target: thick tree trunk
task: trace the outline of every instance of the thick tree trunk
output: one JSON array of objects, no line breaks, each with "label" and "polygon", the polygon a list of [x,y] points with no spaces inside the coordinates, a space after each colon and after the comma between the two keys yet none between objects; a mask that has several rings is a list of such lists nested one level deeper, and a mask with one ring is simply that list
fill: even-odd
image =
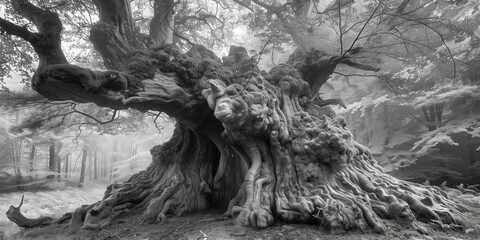
[{"label": "thick tree trunk", "polygon": [[154,0],[154,16],[150,24],[149,47],[152,48],[159,47],[166,43],[170,44],[173,43],[174,19],[174,8],[175,4],[173,0]]},{"label": "thick tree trunk", "polygon": [[136,40],[134,26],[131,15],[131,11],[129,1],[125,0],[93,0],[94,3],[98,10],[101,20],[92,27],[91,31],[90,40],[93,44],[96,50],[101,53],[106,67],[110,69],[118,70],[122,68],[122,64],[128,60],[131,53],[139,45]]}]

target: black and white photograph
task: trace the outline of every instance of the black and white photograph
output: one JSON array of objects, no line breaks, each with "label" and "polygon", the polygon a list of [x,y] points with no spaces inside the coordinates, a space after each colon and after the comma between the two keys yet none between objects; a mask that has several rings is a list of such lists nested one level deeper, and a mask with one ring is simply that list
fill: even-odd
[{"label": "black and white photograph", "polygon": [[0,240],[331,240],[480,240],[480,0],[0,0]]}]

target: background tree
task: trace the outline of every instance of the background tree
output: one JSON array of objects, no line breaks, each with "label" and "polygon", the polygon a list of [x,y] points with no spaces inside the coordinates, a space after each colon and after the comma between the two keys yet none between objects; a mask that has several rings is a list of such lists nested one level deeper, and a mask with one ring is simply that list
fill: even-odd
[{"label": "background tree", "polygon": [[[389,37],[388,61],[384,61],[383,65],[396,66],[394,70],[390,67],[390,73],[384,72],[376,76],[370,75],[362,78],[357,74],[339,73],[333,76],[330,87],[320,90],[330,97],[342,96],[349,106],[343,115],[354,130],[355,139],[365,145],[371,147],[372,152],[384,169],[398,177],[421,182],[427,181],[438,184],[447,181],[448,185],[453,186],[464,183],[474,186],[478,181],[476,161],[471,160],[479,158],[478,151],[471,151],[480,147],[480,141],[477,131],[469,131],[478,127],[478,110],[473,104],[478,101],[478,85],[473,68],[478,57],[478,34],[474,33],[477,26],[471,23],[479,16],[468,12],[472,9],[478,8],[478,4],[472,1],[464,1],[460,3],[444,2],[435,3],[419,1],[408,4],[415,10],[411,13],[419,20],[414,23],[402,22],[396,23],[399,33],[403,38],[394,39]],[[408,28],[399,24],[408,24]]]},{"label": "background tree", "polygon": [[[109,109],[103,109],[90,104],[83,105],[70,102],[52,102],[33,92],[29,91],[14,92],[10,91],[2,91],[0,95],[1,116],[5,139],[2,148],[3,155],[0,159],[2,169],[6,175],[2,177],[2,192],[9,192],[18,188],[23,188],[27,191],[33,189],[46,189],[52,186],[45,178],[52,179],[56,176],[59,181],[61,176],[58,168],[63,168],[65,173],[63,182],[67,185],[79,185],[72,182],[79,182],[81,162],[76,158],[81,156],[82,146],[88,146],[88,151],[91,156],[96,151],[102,152],[99,157],[97,153],[97,165],[102,165],[105,160],[109,172],[116,176],[115,180],[129,176],[134,172],[124,171],[124,166],[118,166],[110,163],[112,152],[109,143],[115,137],[120,144],[120,151],[115,153],[120,158],[127,158],[132,157],[129,149],[132,143],[128,142],[143,136],[142,142],[151,147],[152,140],[159,139],[157,134],[144,134],[154,129],[161,134],[162,129],[154,127],[151,121],[155,119],[161,123],[164,118],[156,113],[141,114],[137,111],[113,111]],[[141,165],[144,159],[149,159],[143,154],[150,149],[142,149],[138,157]],[[12,161],[11,152],[14,148],[18,160]],[[10,143],[23,143],[12,149]],[[93,165],[88,162],[85,169],[90,169]],[[120,173],[112,169],[123,169]],[[109,178],[101,178],[101,182]],[[91,172],[92,178],[95,173]]]},{"label": "background tree", "polygon": [[[399,224],[425,233],[425,229],[416,220],[430,221],[451,226],[464,226],[465,208],[442,193],[439,188],[402,181],[385,174],[373,158],[369,150],[355,142],[344,121],[328,105],[333,102],[317,97],[318,90],[340,64],[371,71],[379,69],[356,60],[361,48],[356,48],[355,44],[370,21],[377,19],[376,29],[383,15],[374,15],[380,7],[390,13],[389,5],[378,2],[372,2],[375,7],[351,42],[351,47],[330,54],[303,46],[294,52],[285,63],[261,74],[254,59],[250,58],[244,48],[233,46],[222,62],[209,50],[199,45],[193,45],[190,51],[184,53],[172,45],[157,45],[169,41],[159,31],[166,28],[150,27],[148,47],[137,39],[129,1],[93,1],[100,20],[91,26],[90,39],[109,70],[94,70],[69,63],[61,47],[62,24],[58,14],[45,7],[41,8],[24,0],[12,1],[12,9],[35,25],[36,29],[29,29],[2,18],[0,26],[7,34],[18,36],[31,44],[39,57],[39,65],[32,79],[32,88],[47,98],[60,101],[69,100],[82,103],[89,102],[117,110],[130,108],[145,112],[149,110],[163,112],[174,118],[177,123],[172,137],[167,143],[152,148],[153,161],[147,169],[136,174],[124,183],[109,186],[102,201],[77,209],[73,215],[66,215],[72,228],[104,226],[120,214],[138,206],[144,209],[144,219],[150,221],[164,221],[169,214],[181,215],[189,211],[215,206],[223,207],[228,215],[235,216],[239,224],[263,227],[273,225],[274,218],[291,222],[315,222],[319,219],[327,223],[333,232],[341,232],[355,227],[364,230],[370,227],[378,233],[386,230],[379,218],[395,219]],[[149,25],[170,25],[169,17],[159,18],[154,15],[166,13],[165,9],[154,9],[153,21]],[[7,214],[12,221],[22,225],[19,208],[12,207]],[[304,6],[286,3],[273,10],[302,10]],[[340,42],[343,46],[342,23],[340,25]],[[403,11],[397,12],[394,16],[403,19]],[[283,13],[274,14],[280,19]]]}]

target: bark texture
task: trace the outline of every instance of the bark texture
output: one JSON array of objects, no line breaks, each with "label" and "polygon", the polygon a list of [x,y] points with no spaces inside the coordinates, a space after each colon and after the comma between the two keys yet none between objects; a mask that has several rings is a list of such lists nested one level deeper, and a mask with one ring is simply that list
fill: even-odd
[{"label": "bark texture", "polygon": [[6,213],[8,219],[13,222],[15,223],[20,227],[29,228],[47,225],[53,223],[54,219],[50,217],[28,218],[23,215],[20,210],[20,209],[23,204],[24,197],[23,195],[20,203],[18,207],[11,205]]},{"label": "bark texture", "polygon": [[[46,65],[40,65],[33,80],[33,86],[41,95],[54,100],[71,100],[79,102],[93,102],[99,105],[116,109],[134,108],[141,111],[152,110],[165,112],[178,120],[172,139],[152,149],[152,164],[145,170],[136,174],[124,183],[109,186],[102,201],[79,209],[72,217],[70,226],[90,228],[102,227],[121,214],[136,209],[143,210],[145,220],[163,222],[170,216],[180,216],[188,212],[215,206],[224,207],[226,214],[236,218],[238,224],[262,228],[272,225],[276,221],[311,223],[323,222],[329,226],[332,232],[341,232],[352,228],[369,229],[379,232],[386,231],[380,218],[395,219],[399,224],[425,232],[423,228],[416,224],[417,220],[462,226],[462,205],[450,199],[438,188],[401,181],[384,173],[373,158],[368,149],[355,142],[344,121],[328,105],[339,101],[323,100],[315,96],[317,90],[328,78],[338,64],[343,63],[366,70],[377,70],[352,61],[348,53],[341,56],[327,56],[319,51],[302,48],[294,53],[286,64],[282,64],[267,72],[260,72],[243,47],[232,47],[228,56],[221,60],[203,46],[195,46],[185,54],[169,44],[150,49],[140,49],[124,29],[130,19],[119,17],[114,22],[106,12],[113,3],[121,16],[129,10],[123,4],[128,1],[104,0],[95,2],[100,12],[99,26],[109,26],[103,29],[92,30],[92,39],[112,71],[96,71],[62,62],[49,61]],[[47,49],[41,49],[40,60],[49,56],[43,56]],[[57,27],[54,36],[59,35],[62,27]],[[26,6],[31,6],[27,1],[19,1]]]},{"label": "bark texture", "polygon": [[173,0],[154,0],[154,16],[150,24],[149,40],[148,44],[150,48],[158,47],[166,43],[169,44],[173,43],[174,19],[174,11],[175,4]]}]

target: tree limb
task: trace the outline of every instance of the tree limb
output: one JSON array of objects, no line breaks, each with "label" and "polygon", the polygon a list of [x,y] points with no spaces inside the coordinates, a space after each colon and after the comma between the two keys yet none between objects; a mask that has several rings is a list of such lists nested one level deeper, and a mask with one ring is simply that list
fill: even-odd
[{"label": "tree limb", "polygon": [[110,123],[114,121],[117,115],[117,112],[120,110],[114,110],[112,116],[109,120],[105,121],[100,120],[94,117],[89,114],[79,111],[76,109],[76,105],[73,106],[73,112],[71,113],[77,113],[85,116],[93,120],[99,124],[102,125]]},{"label": "tree limb", "polygon": [[351,58],[348,58],[339,62],[347,65],[353,68],[354,68],[367,71],[372,71],[376,72],[380,70],[380,68],[371,66],[361,63],[358,62]]},{"label": "tree limb", "polygon": [[7,33],[8,34],[17,36],[31,43],[32,43],[37,36],[33,33],[28,30],[27,28],[19,26],[15,24],[0,17],[0,30]]},{"label": "tree limb", "polygon": [[13,9],[23,16],[34,23],[39,31],[39,33],[58,34],[62,31],[62,24],[59,18],[57,13],[52,12],[48,10],[44,10],[32,4],[27,0],[13,0],[12,5]]}]

